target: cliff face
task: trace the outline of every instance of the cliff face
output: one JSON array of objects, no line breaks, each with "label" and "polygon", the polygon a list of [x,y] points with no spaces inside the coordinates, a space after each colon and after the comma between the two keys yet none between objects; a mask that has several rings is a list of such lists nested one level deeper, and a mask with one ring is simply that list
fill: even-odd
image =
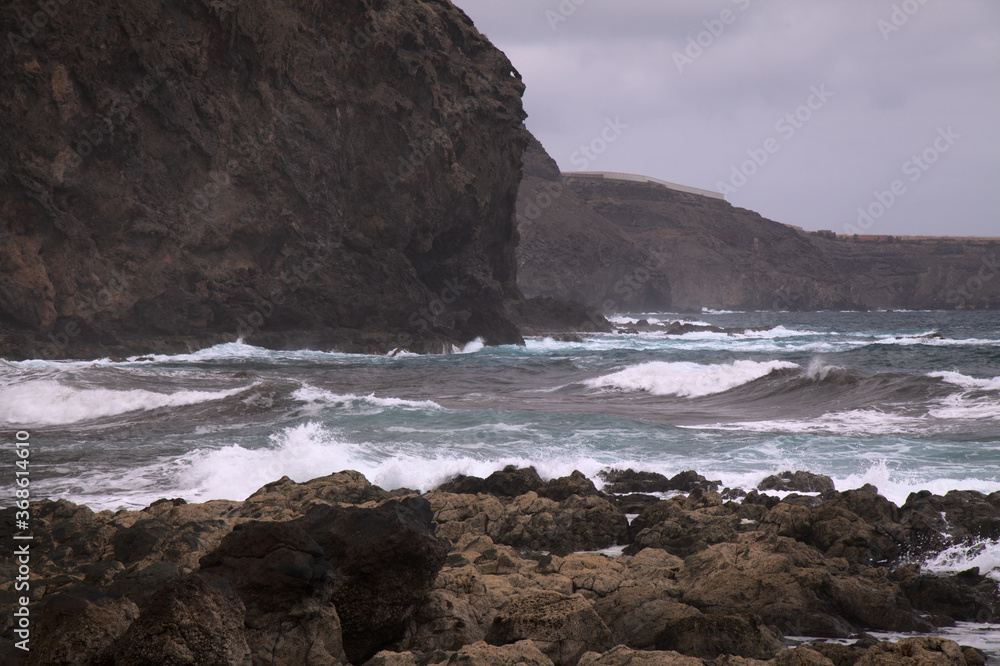
[{"label": "cliff face", "polygon": [[187,349],[237,338],[268,346],[382,350],[398,346],[433,351],[483,335],[489,342],[517,342],[521,336],[502,313],[504,299],[520,298],[516,284],[514,207],[527,133],[522,129],[521,83],[510,63],[449,0],[342,0],[326,3],[280,0],[221,2],[190,0],[51,3],[48,15],[30,0],[16,0],[1,7],[0,108],[0,356],[84,357]]},{"label": "cliff face", "polygon": [[519,285],[527,296],[541,296],[577,301],[606,312],[667,309],[671,303],[671,286],[665,270],[672,257],[670,250],[655,245],[647,247],[588,205],[574,188],[564,184],[557,165],[533,136],[524,156],[524,175],[517,199],[517,219],[521,240],[517,249]]},{"label": "cliff face", "polygon": [[[571,297],[607,311],[681,310],[705,308],[751,310],[761,309],[794,310],[887,308],[928,309],[1000,307],[1000,241],[983,239],[857,239],[853,237],[829,238],[772,221],[718,199],[672,190],[657,184],[561,176],[552,167],[539,176],[527,170],[530,161],[543,162],[533,144],[526,155],[526,173],[518,200],[518,220],[523,230],[519,256],[519,282],[524,293]],[[616,282],[626,275],[656,295],[633,300],[613,299]],[[536,209],[534,219],[528,219],[526,206],[542,191],[559,191],[547,206]],[[640,280],[648,266],[655,266],[659,272]],[[652,259],[642,259],[642,252],[654,254]]]}]

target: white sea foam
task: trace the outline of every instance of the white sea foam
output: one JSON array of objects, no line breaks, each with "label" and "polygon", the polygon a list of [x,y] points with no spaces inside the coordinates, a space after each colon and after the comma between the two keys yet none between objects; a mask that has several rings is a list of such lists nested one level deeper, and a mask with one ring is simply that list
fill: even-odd
[{"label": "white sea foam", "polygon": [[268,448],[251,449],[235,444],[221,449],[196,451],[181,459],[174,469],[179,475],[176,492],[190,500],[229,499],[242,500],[264,485],[286,475],[299,482],[347,469],[358,470],[373,483],[387,489],[406,487],[423,491],[429,490],[460,474],[486,476],[507,465],[525,466],[534,465],[543,479],[567,475],[577,468],[592,477],[607,464],[585,457],[569,460],[559,448],[532,458],[516,455],[489,457],[477,455],[474,448],[466,451],[427,451],[423,445],[378,445],[348,442],[318,423],[309,423],[285,429],[271,437]]},{"label": "white sea foam", "polygon": [[988,379],[971,377],[957,372],[949,371],[927,373],[927,377],[939,378],[948,383],[956,385],[969,390],[1000,391],[1000,376]]},{"label": "white sea foam", "polygon": [[592,388],[612,388],[628,391],[643,391],[658,395],[673,395],[681,397],[696,397],[722,392],[750,382],[765,376],[778,369],[801,367],[793,363],[779,361],[759,362],[738,359],[732,363],[707,365],[688,362],[649,362],[629,367],[621,371],[585,381],[586,385]]},{"label": "white sea foam", "polygon": [[116,390],[97,388],[77,388],[54,380],[46,379],[28,381],[0,388],[0,423],[22,427],[69,424],[132,412],[182,406],[223,399],[243,391],[246,387],[223,391],[179,391],[172,393],[161,393],[142,390]]},{"label": "white sea foam", "polygon": [[953,546],[930,558],[923,563],[922,568],[930,573],[958,573],[977,566],[981,574],[986,575],[1000,582],[1000,540],[985,540],[972,544],[966,544]]},{"label": "white sea foam", "polygon": [[823,434],[865,437],[920,432],[930,427],[927,418],[922,416],[910,416],[891,414],[875,409],[857,409],[840,412],[830,412],[819,416],[806,419],[783,419],[725,423],[709,425],[683,426],[689,429],[735,431],[765,433],[771,432],[789,434]]},{"label": "white sea foam", "polygon": [[413,401],[390,397],[378,397],[373,394],[365,396],[360,396],[352,394],[338,394],[306,384],[292,393],[291,397],[302,402],[337,407],[350,407],[369,406],[380,408],[429,409],[441,409],[440,405],[432,401]]}]

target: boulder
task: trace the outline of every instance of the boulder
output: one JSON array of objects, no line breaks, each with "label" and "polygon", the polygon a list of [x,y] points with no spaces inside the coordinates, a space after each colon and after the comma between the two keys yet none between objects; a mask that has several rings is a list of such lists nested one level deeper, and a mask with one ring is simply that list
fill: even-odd
[{"label": "boulder", "polygon": [[835,491],[835,484],[829,476],[819,475],[804,471],[790,472],[786,471],[776,475],[768,476],[758,484],[757,488],[761,490],[793,491],[804,492],[817,492],[821,493]]},{"label": "boulder", "polygon": [[666,627],[656,638],[654,644],[656,649],[674,651],[690,656],[705,659],[713,659],[722,655],[733,655],[754,659],[767,660],[773,658],[782,648],[781,637],[765,626],[759,616],[747,614],[734,615],[695,615],[681,619]]},{"label": "boulder", "polygon": [[588,600],[581,595],[568,596],[554,592],[534,592],[515,597],[503,607],[494,619],[485,640],[492,645],[503,645],[530,638],[555,664],[574,666],[585,652],[592,651],[602,652],[610,648],[610,632],[596,613]]},{"label": "boulder", "polygon": [[477,494],[481,493],[501,497],[513,498],[528,492],[540,490],[545,484],[538,474],[534,467],[520,468],[510,465],[501,470],[496,471],[485,479],[461,475],[455,479],[439,486],[438,491],[460,494]]},{"label": "boulder", "polygon": [[798,646],[793,649],[783,650],[777,654],[771,663],[775,666],[836,666],[833,661],[823,654],[809,646]]},{"label": "boulder", "polygon": [[410,497],[399,501],[391,500],[373,508],[347,507],[317,505],[295,523],[319,545],[325,558],[335,567],[330,599],[336,607],[342,626],[345,651],[350,662],[361,662],[402,637],[412,615],[429,591],[435,578],[443,565],[449,549],[448,543],[434,536],[431,507],[424,498]]},{"label": "boulder", "polygon": [[953,641],[938,637],[919,637],[905,639],[895,643],[883,642],[871,648],[856,662],[854,666],[895,666],[902,664],[909,666],[966,666],[966,660],[961,647]]},{"label": "boulder", "polygon": [[93,587],[81,586],[64,592],[48,596],[34,609],[30,648],[23,663],[28,666],[82,666],[101,663],[112,658],[114,642],[139,615],[139,609],[130,599],[110,595]]},{"label": "boulder", "polygon": [[741,519],[728,507],[723,505],[720,494],[714,492],[704,493],[700,490],[695,490],[687,498],[677,497],[650,506],[631,522],[630,529],[634,535],[633,542],[625,550],[625,554],[634,554],[647,547],[661,548],[682,558],[699,551],[712,544],[735,540]]},{"label": "boulder", "polygon": [[937,532],[943,532],[950,536],[953,543],[1000,539],[1000,492],[988,496],[975,491],[961,491],[953,490],[943,496],[933,495],[928,490],[910,494],[900,511],[904,522],[923,533],[925,537],[930,539],[929,548],[933,549],[937,545],[933,538]]},{"label": "boulder", "polygon": [[569,476],[552,479],[543,487],[538,490],[538,495],[559,502],[563,501],[574,495],[580,496],[603,495],[596,488],[593,482],[582,473],[574,470]]},{"label": "boulder", "polygon": [[920,574],[915,564],[893,571],[893,578],[898,581],[904,593],[915,608],[935,616],[935,625],[950,626],[956,621],[986,623],[996,622],[1000,616],[1000,586],[995,580],[981,575],[977,567],[955,575]]},{"label": "boulder", "polygon": [[448,666],[553,666],[553,661],[540,650],[537,644],[530,640],[523,640],[511,644],[501,645],[492,645],[482,641],[464,646],[459,650],[445,663]]},{"label": "boulder", "polygon": [[322,548],[296,522],[250,522],[238,526],[225,538],[217,549],[202,559],[202,571],[224,577],[235,587],[246,610],[245,623],[246,639],[254,663],[305,663],[330,664],[346,661],[340,620],[331,601],[335,568],[324,556]]},{"label": "boulder", "polygon": [[609,493],[621,494],[663,492],[670,490],[670,482],[664,475],[652,472],[636,471],[630,468],[625,470],[613,469],[600,472],[599,476],[604,482],[604,490]]},{"label": "boulder", "polygon": [[251,654],[244,631],[245,607],[231,584],[224,578],[206,574],[194,574],[169,583],[144,602],[138,619],[129,626],[115,646],[115,663],[124,666],[179,666],[191,664],[210,666],[251,666]]},{"label": "boulder", "polygon": [[390,498],[391,494],[372,484],[359,472],[347,470],[301,483],[296,483],[286,476],[261,488],[251,495],[239,508],[240,518],[248,520],[270,520],[277,521],[290,520],[300,516],[314,504],[362,504],[368,502],[382,502]]},{"label": "boulder", "polygon": [[845,637],[861,628],[894,631],[928,631],[933,627],[914,611],[898,586],[890,580],[885,569],[851,568],[845,560],[837,558],[827,559],[816,549],[789,538],[757,533],[741,534],[736,542],[716,544],[688,557],[677,575],[677,583],[681,589],[680,601],[711,614],[757,614],[769,625],[774,625],[785,634],[833,637]]}]

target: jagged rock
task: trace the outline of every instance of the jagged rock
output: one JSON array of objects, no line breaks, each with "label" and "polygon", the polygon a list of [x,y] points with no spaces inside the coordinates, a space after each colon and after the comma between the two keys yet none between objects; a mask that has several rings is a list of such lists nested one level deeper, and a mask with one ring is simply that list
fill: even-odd
[{"label": "jagged rock", "polygon": [[399,501],[391,500],[373,508],[345,507],[316,505],[302,518],[295,521],[321,548],[324,556],[335,568],[330,599],[336,607],[342,625],[344,649],[350,662],[362,662],[389,644],[401,638],[413,613],[426,596],[448,553],[448,543],[434,536],[431,507],[425,499],[410,497]]},{"label": "jagged rock", "polygon": [[758,484],[757,488],[761,490],[793,491],[806,492],[827,492],[835,490],[834,482],[829,476],[819,475],[804,471],[798,471],[792,472],[786,471],[776,475],[768,476]]},{"label": "jagged rock", "polygon": [[703,476],[692,470],[688,470],[679,473],[668,480],[667,490],[674,490],[684,492],[691,492],[698,490],[709,492],[715,492],[720,484],[718,481],[709,481]]},{"label": "jagged rock", "polygon": [[685,557],[712,544],[735,540],[741,519],[722,503],[721,496],[715,492],[703,493],[700,489],[692,492],[687,498],[677,497],[650,506],[631,522],[630,529],[634,535],[633,542],[625,550],[625,554],[634,554],[647,547],[661,548],[674,555]]},{"label": "jagged rock", "polygon": [[662,498],[652,495],[634,493],[627,495],[609,495],[608,498],[615,506],[625,514],[632,514],[637,515],[647,508],[661,501]]},{"label": "jagged rock", "polygon": [[809,646],[798,646],[796,648],[779,652],[772,661],[773,666],[838,666],[825,655]]},{"label": "jagged rock", "polygon": [[716,544],[690,556],[676,576],[682,590],[681,601],[707,613],[722,614],[755,613],[785,634],[833,637],[844,637],[861,627],[898,631],[930,631],[931,625],[914,612],[899,587],[890,580],[884,569],[863,568],[849,572],[847,561],[835,558],[827,560],[817,549],[788,538],[751,533],[740,535],[736,542]]},{"label": "jagged rock", "polygon": [[317,663],[332,664],[345,660],[341,623],[331,600],[335,574],[334,567],[325,557],[322,549],[301,526],[293,522],[251,522],[240,525],[224,539],[217,549],[202,559],[202,570],[225,578],[233,584],[246,608],[246,638],[254,663],[305,663],[307,657]]},{"label": "jagged rock", "polygon": [[722,655],[731,655],[764,660],[773,658],[782,647],[780,637],[766,627],[759,616],[745,614],[741,615],[695,615],[681,619],[663,629],[654,642],[656,649],[676,651],[686,655],[706,659],[713,659]]},{"label": "jagged rock", "polygon": [[245,607],[231,584],[223,578],[205,574],[195,574],[167,584],[142,604],[140,617],[128,627],[115,646],[115,663],[124,666],[180,666],[190,664],[210,666],[251,666],[251,654],[244,631]]},{"label": "jagged rock", "polygon": [[635,650],[623,645],[619,645],[602,654],[592,652],[586,653],[579,662],[579,666],[704,666],[704,662],[700,659],[683,655],[679,653],[670,651],[645,651]]},{"label": "jagged rock", "polygon": [[296,483],[286,476],[279,480],[266,485],[251,495],[239,509],[239,514],[242,519],[263,520],[290,520],[300,516],[313,504],[361,504],[367,502],[381,502],[390,498],[391,494],[372,484],[359,472],[349,470],[314,479],[303,483]]},{"label": "jagged rock", "polygon": [[445,493],[436,489],[425,496],[433,508],[439,536],[456,541],[464,534],[470,533],[488,536],[495,542],[529,550],[545,550],[560,554],[583,550],[595,550],[626,542],[628,537],[628,522],[624,515],[607,500],[595,495],[582,497],[574,495],[561,502],[539,497],[535,492],[529,492],[505,501],[489,496]]},{"label": "jagged rock", "polygon": [[85,666],[106,662],[112,658],[114,642],[139,615],[139,608],[128,598],[111,596],[100,590],[90,587],[78,587],[67,591],[46,597],[34,610],[30,649],[23,662],[27,666]]},{"label": "jagged rock", "polygon": [[908,666],[967,666],[961,647],[953,641],[938,637],[919,637],[905,639],[895,643],[883,642],[871,648],[856,662],[854,666],[895,666],[902,663]]},{"label": "jagged rock", "polygon": [[657,584],[657,581],[644,581],[640,584],[624,587],[609,595],[595,602],[595,611],[599,614],[611,631],[614,641],[636,648],[652,648],[656,643],[657,636],[667,627],[684,618],[700,615],[700,611],[693,607],[669,598],[668,593],[671,585]]},{"label": "jagged rock", "polygon": [[498,646],[480,642],[462,647],[445,663],[449,666],[553,666],[552,660],[542,652],[533,640],[523,640],[510,644]]},{"label": "jagged rock", "polygon": [[486,637],[486,642],[495,645],[502,645],[530,638],[557,666],[567,665],[574,666],[586,651],[604,651],[610,647],[610,633],[587,599],[580,595],[568,596],[554,592],[534,592],[515,597],[503,607],[494,619]]},{"label": "jagged rock", "polygon": [[900,511],[904,521],[914,526],[918,526],[931,537],[929,545],[932,550],[937,545],[932,536],[939,531],[949,534],[954,542],[965,542],[978,540],[1000,540],[1000,492],[987,496],[975,491],[949,491],[944,497],[931,494],[928,490],[910,494]]},{"label": "jagged rock", "polygon": [[534,467],[520,468],[511,465],[493,473],[485,479],[461,475],[454,480],[441,485],[438,489],[443,492],[462,494],[485,494],[501,497],[513,498],[532,491],[539,491],[545,484],[537,473]]},{"label": "jagged rock", "polygon": [[943,575],[911,573],[911,575],[900,575],[900,570],[893,572],[893,578],[898,580],[903,591],[914,608],[930,613],[938,618],[935,622],[938,626],[949,625],[956,621],[985,623],[994,622],[1000,617],[1000,588],[995,581],[979,574],[978,568],[955,575]]},{"label": "jagged rock", "polygon": [[613,469],[600,472],[599,475],[605,483],[604,488],[606,492],[618,494],[664,492],[671,489],[669,481],[664,475],[652,472],[637,471],[630,468],[625,470]]},{"label": "jagged rock", "polygon": [[816,642],[809,644],[809,648],[821,654],[833,662],[834,666],[852,666],[872,647],[878,642],[870,638],[866,638],[849,645],[830,642]]},{"label": "jagged rock", "polygon": [[579,471],[573,471],[569,476],[552,479],[543,487],[538,490],[539,496],[561,502],[574,495],[582,496],[602,495],[596,488],[592,481]]}]

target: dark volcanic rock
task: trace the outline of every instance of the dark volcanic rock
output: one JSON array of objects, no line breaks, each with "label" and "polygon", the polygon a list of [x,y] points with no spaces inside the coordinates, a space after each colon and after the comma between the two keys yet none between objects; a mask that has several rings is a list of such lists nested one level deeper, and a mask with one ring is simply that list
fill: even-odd
[{"label": "dark volcanic rock", "polygon": [[605,481],[605,488],[607,492],[619,494],[636,493],[664,492],[672,489],[670,482],[664,475],[653,472],[637,471],[630,469],[623,470],[615,469],[599,472],[599,476]]},{"label": "dark volcanic rock", "polygon": [[579,471],[574,470],[569,476],[556,478],[549,481],[545,486],[538,490],[539,496],[561,502],[574,495],[582,496],[602,495],[588,478]]},{"label": "dark volcanic rock", "polygon": [[755,659],[765,660],[773,658],[782,647],[781,638],[765,626],[759,617],[745,614],[741,615],[700,615],[682,619],[665,629],[656,639],[655,647],[659,650],[672,650],[686,655],[707,659],[713,659],[722,655],[732,655]]},{"label": "dark volcanic rock", "polygon": [[545,484],[533,467],[520,468],[510,465],[501,470],[495,472],[485,479],[469,476],[460,476],[453,480],[442,485],[437,489],[444,492],[470,494],[483,493],[501,497],[515,497],[533,491],[539,491]]},{"label": "dark volcanic rock", "polygon": [[515,281],[515,205],[527,132],[523,129],[522,82],[508,59],[481,35],[462,11],[445,0],[323,4],[258,0],[233,4],[157,1],[63,3],[30,40],[17,34],[39,9],[32,0],[15,0],[0,7],[0,25],[17,39],[0,53],[0,136],[0,356],[8,357],[97,357],[180,350],[243,338],[252,344],[384,352],[396,346],[431,352],[481,336],[491,343],[518,343],[521,337],[504,313],[505,303],[520,297]]},{"label": "dark volcanic rock", "polygon": [[759,483],[757,488],[763,490],[793,491],[806,492],[826,492],[835,490],[834,483],[830,477],[823,475],[818,475],[805,471],[787,472],[769,476]]},{"label": "dark volcanic rock", "polygon": [[401,637],[411,616],[428,591],[436,575],[443,565],[449,549],[448,543],[435,537],[431,507],[426,499],[411,497],[400,501],[392,500],[373,508],[316,506],[297,522],[321,547],[325,556],[336,567],[331,599],[342,622],[345,651],[349,660],[355,663],[363,661]]},{"label": "dark volcanic rock", "polygon": [[35,610],[37,614],[31,636],[30,651],[25,656],[24,664],[42,666],[80,666],[103,663],[111,660],[115,641],[139,615],[139,608],[129,599],[119,596],[111,596],[97,588],[87,587],[79,587],[47,597]]},{"label": "dark volcanic rock", "polygon": [[115,652],[115,664],[134,666],[180,666],[188,664],[211,666],[251,665],[251,653],[244,631],[245,607],[231,584],[223,578],[206,574],[194,574],[163,587],[143,604],[140,616],[119,639]]}]

